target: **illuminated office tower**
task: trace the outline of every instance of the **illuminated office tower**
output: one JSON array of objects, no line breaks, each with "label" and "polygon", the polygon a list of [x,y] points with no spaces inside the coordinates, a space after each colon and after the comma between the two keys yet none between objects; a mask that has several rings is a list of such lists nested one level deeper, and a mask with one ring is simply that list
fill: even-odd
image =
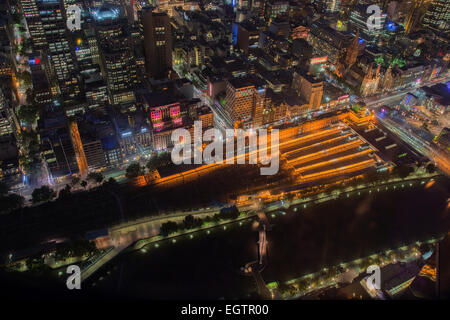
[{"label": "illuminated office tower", "polygon": [[423,27],[431,30],[437,32],[442,32],[446,34],[450,34],[450,0],[431,0],[431,1],[423,19],[422,24]]},{"label": "illuminated office tower", "polygon": [[304,111],[310,112],[319,110],[321,104],[323,93],[323,80],[316,78],[308,72],[308,73],[298,70],[294,72],[292,86],[310,107]]},{"label": "illuminated office tower", "polygon": [[284,0],[266,0],[265,3],[265,17],[266,21],[270,21],[275,18],[277,17],[286,15],[289,8],[289,2]]},{"label": "illuminated office tower", "polygon": [[9,113],[9,103],[5,95],[4,95],[2,87],[0,87],[0,137],[7,136],[11,135],[13,133],[13,129],[11,125],[11,119]]},{"label": "illuminated office tower", "polygon": [[63,6],[58,0],[38,0],[36,1],[47,45],[43,49],[50,59],[50,71],[48,72],[50,82],[57,82],[61,96],[63,100],[72,100],[80,93],[78,76],[76,74],[76,67],[74,61],[74,53],[69,42],[70,36],[69,32],[66,27],[66,21],[63,17]]},{"label": "illuminated office tower", "polygon": [[77,62],[78,65],[80,69],[85,69],[89,68],[92,64],[93,58],[92,60],[91,50],[87,37],[86,37],[84,32],[80,31],[81,32],[74,33],[74,38],[75,54]]},{"label": "illuminated office tower", "polygon": [[410,33],[415,30],[418,26],[425,10],[426,8],[426,4],[427,0],[412,0],[409,4],[408,8],[409,7],[407,16],[404,23],[405,33]]},{"label": "illuminated office tower", "polygon": [[235,78],[226,82],[226,100],[225,109],[235,127],[242,127],[246,128],[251,127],[259,127],[262,123],[262,113],[268,101],[266,98],[266,93],[264,88],[251,79],[243,78]]},{"label": "illuminated office tower", "polygon": [[384,13],[381,14],[380,24],[381,26],[378,30],[377,28],[373,29],[369,29],[367,25],[367,21],[372,14],[367,12],[368,5],[357,5],[351,12],[349,21],[348,25],[351,32],[355,35],[358,30],[360,31],[360,38],[367,42],[371,43],[375,43],[383,32],[386,18],[386,14]]},{"label": "illuminated office tower", "polygon": [[98,43],[95,30],[91,28],[84,30],[86,40],[87,40],[91,56],[91,58],[94,64],[96,64],[100,65],[100,57],[99,52]]},{"label": "illuminated office tower", "polygon": [[134,101],[134,97],[133,88],[136,83],[136,65],[133,53],[133,45],[131,36],[127,28],[127,19],[122,16],[118,7],[102,7],[93,14],[95,20],[95,24],[101,61],[101,67],[103,76],[106,80],[110,104],[117,105]]},{"label": "illuminated office tower", "polygon": [[329,13],[335,13],[339,12],[340,8],[341,1],[339,0],[323,0],[322,3],[323,8],[324,12]]},{"label": "illuminated office tower", "polygon": [[158,79],[167,77],[168,73],[172,67],[172,37],[170,21],[167,13],[161,12],[156,12],[152,11],[152,8],[146,7],[141,12],[141,23],[143,28],[146,63],[146,71],[149,77]]},{"label": "illuminated office tower", "polygon": [[38,0],[20,0],[20,6],[24,14],[26,21],[33,43],[35,49],[39,49],[44,47],[46,45],[46,41],[44,31],[41,20],[37,4]]}]

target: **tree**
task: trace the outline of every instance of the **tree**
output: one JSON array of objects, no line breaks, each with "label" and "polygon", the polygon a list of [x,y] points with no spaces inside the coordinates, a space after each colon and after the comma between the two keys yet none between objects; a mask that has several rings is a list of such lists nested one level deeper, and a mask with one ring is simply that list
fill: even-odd
[{"label": "tree", "polygon": [[188,229],[192,228],[193,225],[195,221],[195,218],[191,215],[187,215],[183,221],[184,224],[186,229]]},{"label": "tree", "polygon": [[96,247],[94,243],[84,239],[80,240],[79,240],[71,242],[70,244],[71,252],[72,250],[74,256],[80,257],[86,255],[90,255],[96,252],[97,251]]},{"label": "tree", "polygon": [[23,38],[22,41],[22,49],[25,53],[29,52],[32,48],[32,39],[30,38]]},{"label": "tree", "polygon": [[32,84],[32,80],[31,73],[29,71],[25,71],[23,72],[18,74],[18,77],[23,81],[26,86],[31,86]]},{"label": "tree", "polygon": [[33,88],[28,88],[25,93],[26,97],[26,103],[30,105],[32,105],[35,101],[35,93]]},{"label": "tree", "polygon": [[0,196],[2,196],[7,195],[10,190],[10,189],[9,185],[2,181],[0,181]]},{"label": "tree", "polygon": [[78,177],[73,177],[73,180],[72,178],[71,184],[73,187],[80,183],[81,179]]},{"label": "tree", "polygon": [[94,172],[92,172],[88,174],[87,179],[97,183],[101,183],[102,182],[104,178],[102,174],[100,173]]},{"label": "tree", "polygon": [[19,27],[19,32],[21,33],[25,33],[26,31],[26,29],[24,25],[22,24],[20,24]]},{"label": "tree", "polygon": [[39,108],[35,106],[31,105],[21,105],[17,113],[18,118],[23,122],[30,124],[34,123],[36,120],[38,116],[39,112]]},{"label": "tree", "polygon": [[56,197],[56,195],[55,191],[47,186],[43,186],[40,188],[35,188],[32,194],[32,202],[35,203],[46,201],[49,201]]},{"label": "tree", "polygon": [[0,196],[0,212],[6,212],[17,209],[23,206],[25,200],[22,196],[15,194],[12,194],[8,195],[4,195]]},{"label": "tree", "polygon": [[104,181],[103,186],[108,189],[112,190],[117,188],[118,186],[118,185],[117,181],[113,178],[112,177],[110,178],[106,181]]},{"label": "tree", "polygon": [[84,180],[82,180],[80,184],[85,190],[87,188],[85,187],[89,184]]},{"label": "tree", "polygon": [[20,13],[16,10],[12,15],[13,21],[16,24],[20,24],[21,22],[21,17]]},{"label": "tree", "polygon": [[178,231],[178,225],[177,223],[172,221],[168,221],[168,222],[162,224],[160,230],[162,235],[166,236],[177,231]]},{"label": "tree", "polygon": [[395,174],[399,177],[403,179],[409,176],[409,175],[412,171],[412,168],[406,165],[400,165],[395,168]]},{"label": "tree", "polygon": [[129,165],[126,170],[126,177],[129,178],[134,178],[140,176],[144,174],[144,170],[143,169],[140,165],[139,163],[133,163]]},{"label": "tree", "polygon": [[195,218],[191,215],[187,215],[183,221],[183,226],[184,224],[185,229],[190,229],[194,228],[199,227],[201,226],[203,222],[202,220],[203,219]]},{"label": "tree", "polygon": [[169,152],[162,152],[164,153],[154,154],[151,158],[148,162],[147,161],[146,167],[151,171],[164,167],[168,166],[172,164],[171,156]]},{"label": "tree", "polygon": [[281,282],[278,286],[277,288],[278,292],[282,295],[293,295],[295,292],[295,288],[291,285],[289,285],[285,283]]},{"label": "tree", "polygon": [[71,193],[71,189],[72,187],[68,184],[66,184],[65,188],[61,189],[59,192],[58,199],[63,199],[69,197]]},{"label": "tree", "polygon": [[219,213],[218,215],[217,213],[218,218],[221,219],[225,220],[226,219],[236,219],[239,215],[239,211],[236,206],[232,206],[227,208],[222,208]]},{"label": "tree", "polygon": [[36,132],[32,130],[23,130],[19,136],[19,142],[23,149],[23,151],[19,158],[19,163],[22,170],[28,174],[32,174],[36,172],[39,167],[40,163],[40,146]]},{"label": "tree", "polygon": [[436,166],[433,163],[429,163],[426,167],[426,171],[431,174],[432,172],[433,174],[436,170]]},{"label": "tree", "polygon": [[19,157],[19,163],[24,172],[28,174],[32,174],[36,173],[39,167],[40,163],[40,161],[38,155],[37,155],[24,154]]}]

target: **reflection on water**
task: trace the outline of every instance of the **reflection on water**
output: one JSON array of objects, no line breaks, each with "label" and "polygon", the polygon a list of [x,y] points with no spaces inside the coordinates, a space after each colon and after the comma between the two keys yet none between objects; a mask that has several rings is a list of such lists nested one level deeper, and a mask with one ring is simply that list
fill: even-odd
[{"label": "reflection on water", "polygon": [[[350,261],[377,252],[436,235],[448,226],[448,214],[443,214],[447,207],[447,191],[439,182],[425,188],[417,184],[403,190],[394,190],[356,193],[342,199],[320,204],[290,208],[284,216],[278,210],[267,215],[272,228],[267,234],[268,246],[268,266],[262,274],[266,282],[289,280],[344,261]],[[242,275],[240,269],[246,263],[257,259],[257,233],[252,227],[254,220],[248,220],[241,224],[235,223],[227,226],[226,230],[222,227],[179,237],[176,242],[168,240],[148,245],[145,249],[124,254],[116,258],[86,282],[84,286],[89,291],[133,298],[172,299],[192,298],[227,299],[255,297],[255,285],[252,278]],[[364,206],[364,215],[357,209]]]}]

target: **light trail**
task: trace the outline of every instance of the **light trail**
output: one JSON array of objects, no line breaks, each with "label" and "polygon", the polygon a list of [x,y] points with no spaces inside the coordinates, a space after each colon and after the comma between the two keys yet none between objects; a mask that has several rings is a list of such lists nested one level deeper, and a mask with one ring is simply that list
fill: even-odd
[{"label": "light trail", "polygon": [[426,156],[434,161],[439,169],[443,171],[446,175],[450,175],[450,165],[448,155],[447,155],[431,146],[428,146],[427,143],[412,133],[410,132],[405,132],[403,128],[389,119],[382,119],[377,116],[377,120],[381,122],[383,125],[422,155]]}]

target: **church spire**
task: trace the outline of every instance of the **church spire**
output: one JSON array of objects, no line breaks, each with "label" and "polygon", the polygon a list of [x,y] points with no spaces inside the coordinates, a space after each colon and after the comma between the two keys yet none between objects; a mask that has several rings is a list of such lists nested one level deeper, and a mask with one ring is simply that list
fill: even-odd
[{"label": "church spire", "polygon": [[348,67],[351,67],[356,61],[358,55],[359,49],[359,30],[358,28],[355,37],[350,45],[347,50],[347,54],[346,57],[345,62]]},{"label": "church spire", "polygon": [[369,66],[368,70],[366,74],[366,78],[368,79],[372,79],[372,75],[373,71],[372,73],[373,69],[372,71],[373,67],[373,61]]},{"label": "church spire", "polygon": [[381,64],[378,64],[376,71],[376,77],[378,78],[380,74],[380,72]]}]

